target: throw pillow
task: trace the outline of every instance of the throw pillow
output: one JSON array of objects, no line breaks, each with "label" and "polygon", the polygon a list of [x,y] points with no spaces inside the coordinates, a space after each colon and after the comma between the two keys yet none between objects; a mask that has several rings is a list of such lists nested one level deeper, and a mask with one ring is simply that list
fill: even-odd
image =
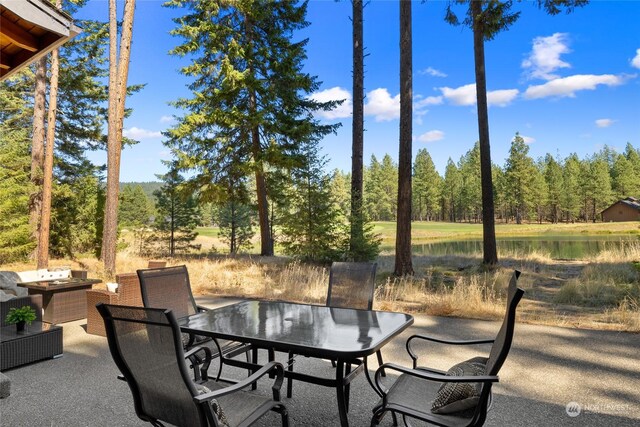
[{"label": "throw pillow", "polygon": [[[475,407],[478,403],[482,387],[482,383],[460,383],[448,382],[441,385],[432,404],[431,412],[439,414],[448,414],[463,411]],[[447,371],[446,376],[455,376],[484,375],[487,359],[482,357],[478,357],[456,364]]]},{"label": "throw pillow", "polygon": [[[210,406],[217,419],[219,426],[224,427],[230,427],[229,423],[226,416],[217,400],[213,399],[214,400],[209,401]],[[209,388],[201,384],[196,384],[196,388],[199,394],[205,394],[211,392]]]}]

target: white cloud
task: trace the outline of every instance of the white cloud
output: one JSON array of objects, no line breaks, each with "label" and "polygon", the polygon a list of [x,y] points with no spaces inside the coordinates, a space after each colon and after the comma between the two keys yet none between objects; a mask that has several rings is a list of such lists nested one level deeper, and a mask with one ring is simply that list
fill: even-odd
[{"label": "white cloud", "polygon": [[597,127],[601,128],[605,128],[610,126],[616,121],[611,119],[606,118],[604,119],[599,119],[595,120],[595,123]]},{"label": "white cloud", "polygon": [[[454,105],[465,106],[476,105],[476,87],[474,83],[457,88],[441,87],[440,89],[443,95],[448,101]],[[487,91],[487,101],[489,106],[494,105],[502,107],[509,105],[517,96],[519,92],[517,89],[504,89],[506,90]]]},{"label": "white cloud", "polygon": [[575,97],[575,92],[582,90],[595,90],[598,85],[615,86],[625,83],[626,77],[607,74],[605,75],[575,75],[567,77],[555,79],[541,85],[529,86],[523,96],[528,99],[535,99],[553,96],[554,97]]},{"label": "white cloud", "polygon": [[427,106],[435,105],[439,105],[443,103],[443,97],[441,96],[431,96],[424,98],[420,97],[422,96],[417,95],[416,97],[415,95],[414,109],[420,109]]},{"label": "white cloud", "polygon": [[516,89],[507,89],[505,90],[488,91],[487,96],[487,101],[489,106],[494,105],[501,107],[504,107],[508,105],[516,98],[520,91]]},{"label": "white cloud", "polygon": [[419,136],[418,135],[417,141],[426,143],[441,140],[444,138],[444,132],[439,130],[431,130]]},{"label": "white cloud", "polygon": [[342,104],[330,111],[316,111],[315,114],[320,117],[329,120],[333,120],[343,118],[349,118],[352,114],[353,106],[351,93],[346,89],[339,87],[335,87],[312,94],[310,98],[318,102],[324,102],[344,100]]},{"label": "white cloud", "polygon": [[170,123],[174,121],[174,119],[172,116],[164,115],[159,119],[160,123]]},{"label": "white cloud", "polygon": [[428,75],[436,77],[448,77],[446,76],[448,75],[443,72],[432,67],[429,67],[425,69],[420,71],[419,72],[420,75]]},{"label": "white cloud", "polygon": [[122,130],[125,137],[137,140],[160,138],[162,135],[160,131],[153,131],[145,129],[134,127],[130,127],[132,128]]},{"label": "white cloud", "polygon": [[[527,136],[520,134],[519,136],[522,138],[525,144],[530,144],[536,141],[536,139],[532,137],[528,136]],[[514,139],[515,141],[515,136],[512,140],[512,143]]]},{"label": "white cloud", "polygon": [[533,47],[529,57],[522,62],[522,67],[528,70],[528,74],[530,78],[538,78],[546,80],[551,80],[559,77],[552,73],[559,68],[570,68],[570,64],[560,59],[560,55],[571,52],[568,46],[568,34],[564,33],[556,33],[547,37],[536,37],[533,41]]},{"label": "white cloud", "polygon": [[636,68],[640,68],[640,48],[636,50],[636,55],[631,61],[631,65]]},{"label": "white cloud", "polygon": [[391,98],[391,96],[386,88],[379,88],[369,92],[367,95],[367,101],[364,107],[365,115],[374,116],[376,121],[377,122],[390,121],[398,118],[400,113],[400,96],[399,94]]},{"label": "white cloud", "polygon": [[474,105],[476,102],[476,88],[474,83],[456,88],[443,87],[439,88],[446,99],[450,102],[455,105],[463,106]]}]

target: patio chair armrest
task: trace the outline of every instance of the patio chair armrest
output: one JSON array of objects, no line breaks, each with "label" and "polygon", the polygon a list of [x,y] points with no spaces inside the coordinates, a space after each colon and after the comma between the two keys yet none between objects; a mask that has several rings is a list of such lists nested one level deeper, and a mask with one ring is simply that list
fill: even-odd
[{"label": "patio chair armrest", "polygon": [[380,379],[384,370],[394,370],[409,375],[430,381],[451,383],[450,382],[460,383],[465,382],[476,382],[491,383],[499,381],[499,377],[494,375],[481,375],[453,376],[417,369],[408,368],[392,363],[385,363],[378,368],[375,375],[375,383],[377,388],[386,396],[386,393],[383,388]]},{"label": "patio chair armrest", "polygon": [[417,362],[419,357],[417,353],[413,350],[411,343],[415,340],[423,340],[443,344],[460,346],[461,345],[491,344],[496,340],[492,339],[461,340],[452,340],[435,337],[431,336],[423,335],[413,335],[407,339],[406,344],[406,349],[413,362],[413,368],[417,368]]},{"label": "patio chair armrest", "polygon": [[249,386],[265,375],[274,373],[276,378],[272,387],[274,400],[279,401],[280,399],[280,391],[284,378],[284,370],[283,365],[278,362],[270,362],[248,377],[238,383],[232,384],[225,388],[198,395],[193,397],[195,403],[200,404],[205,401],[213,399],[239,391]]},{"label": "patio chair armrest", "polygon": [[[185,359],[189,359],[193,366],[194,372],[197,378],[197,373],[198,365],[200,365],[200,377],[203,381],[208,379],[208,371],[212,358],[212,354],[211,350],[207,347],[203,346],[196,346],[184,353]],[[204,360],[201,361],[201,363],[196,363],[200,360],[195,355],[200,352],[204,352]]]}]

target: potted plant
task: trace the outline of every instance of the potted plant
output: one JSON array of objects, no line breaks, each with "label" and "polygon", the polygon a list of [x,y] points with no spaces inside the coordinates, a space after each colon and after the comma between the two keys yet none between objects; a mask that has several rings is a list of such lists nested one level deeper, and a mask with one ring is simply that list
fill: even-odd
[{"label": "potted plant", "polygon": [[20,308],[11,308],[8,313],[6,317],[5,321],[10,324],[16,324],[17,332],[24,331],[25,325],[26,324],[30,325],[32,321],[36,320],[36,311],[31,307],[26,305]]}]

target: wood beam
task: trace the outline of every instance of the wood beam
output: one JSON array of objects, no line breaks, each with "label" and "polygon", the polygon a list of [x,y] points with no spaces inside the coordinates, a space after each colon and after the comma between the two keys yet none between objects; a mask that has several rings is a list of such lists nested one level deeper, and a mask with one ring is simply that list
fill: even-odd
[{"label": "wood beam", "polygon": [[12,56],[5,53],[0,55],[0,69],[9,69],[11,68],[12,60]]},{"label": "wood beam", "polygon": [[31,52],[37,52],[39,46],[38,39],[11,21],[0,15],[0,33],[16,45]]}]

